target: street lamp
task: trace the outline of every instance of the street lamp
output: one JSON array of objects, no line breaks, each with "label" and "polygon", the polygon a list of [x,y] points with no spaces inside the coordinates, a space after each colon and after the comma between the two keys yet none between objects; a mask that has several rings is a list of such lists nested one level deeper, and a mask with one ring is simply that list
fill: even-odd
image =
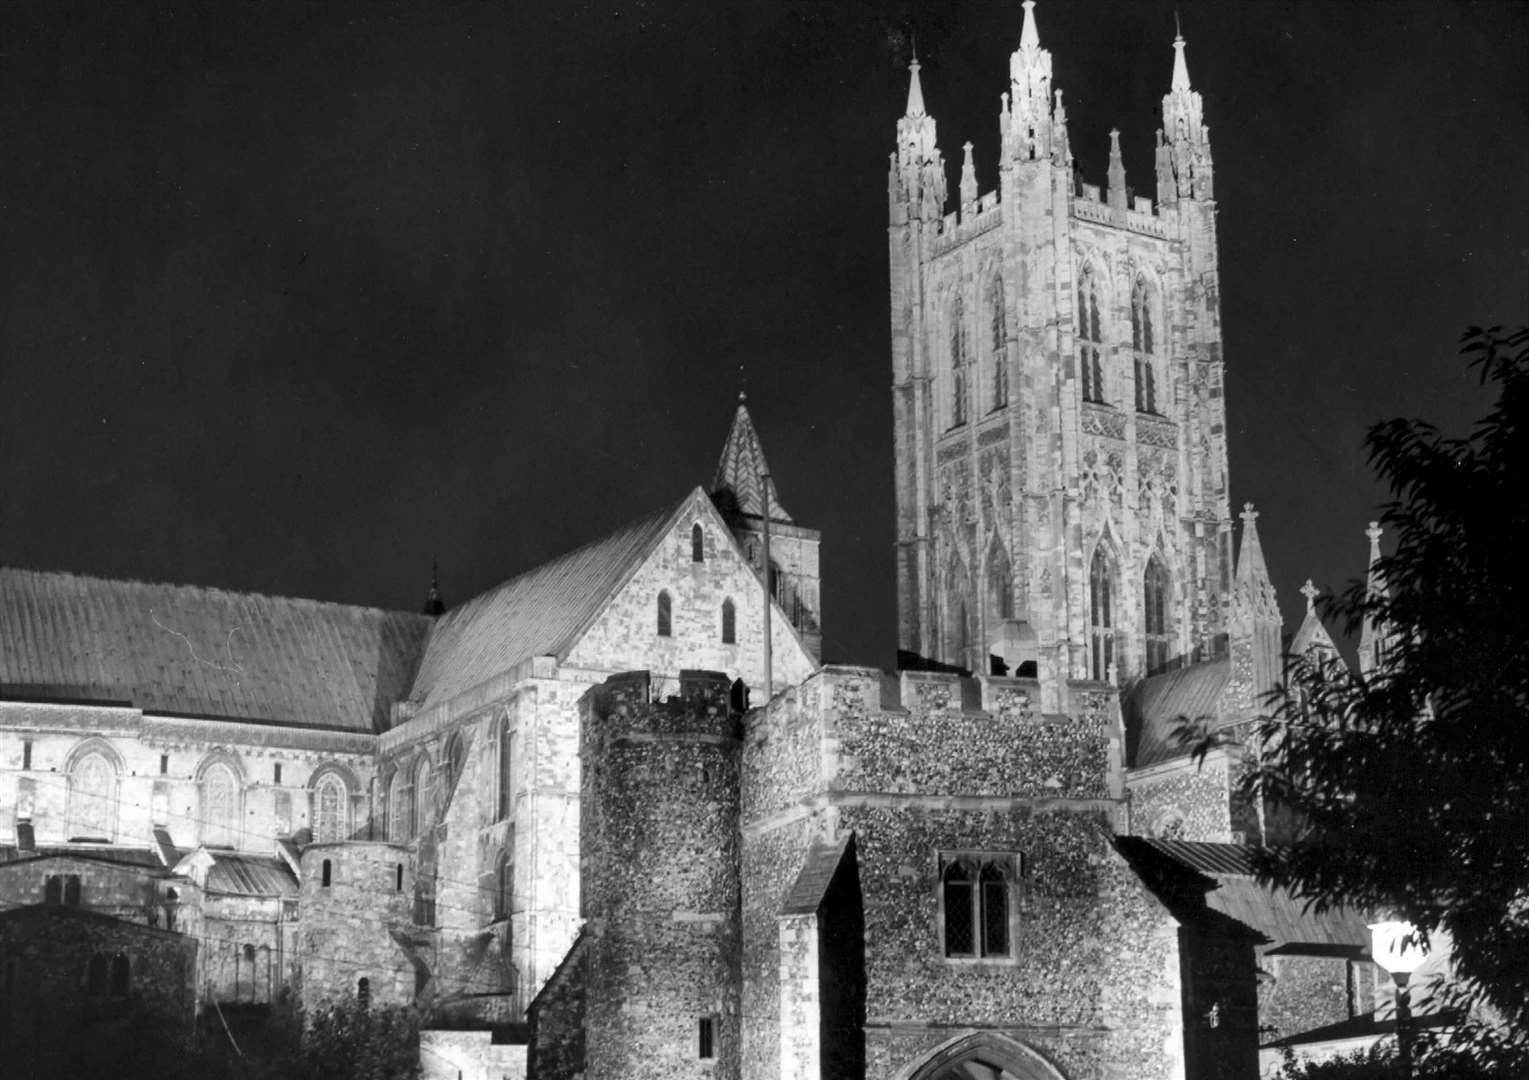
[{"label": "street lamp", "polygon": [[1422,964],[1427,954],[1426,939],[1408,921],[1388,920],[1369,925],[1372,941],[1372,960],[1392,975],[1395,985],[1395,1016],[1398,1056],[1404,1078],[1412,1076],[1411,1034],[1408,1029],[1410,1020],[1408,985],[1411,976]]}]

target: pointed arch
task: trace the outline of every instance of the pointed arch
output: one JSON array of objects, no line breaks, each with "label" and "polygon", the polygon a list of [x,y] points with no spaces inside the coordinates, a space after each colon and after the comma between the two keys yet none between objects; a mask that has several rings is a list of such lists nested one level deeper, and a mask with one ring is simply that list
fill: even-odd
[{"label": "pointed arch", "polygon": [[1000,272],[994,276],[990,285],[988,301],[989,305],[990,350],[992,378],[992,407],[996,409],[1007,406],[1009,398],[1009,379],[1007,349],[1007,321],[1003,278]]},{"label": "pointed arch", "polygon": [[1000,622],[1014,618],[1014,590],[1011,563],[1004,545],[995,537],[990,549],[984,576],[986,587],[986,620],[990,635]]},{"label": "pointed arch", "polygon": [[434,823],[435,805],[433,781],[434,771],[428,755],[422,751],[416,760],[413,771],[414,805],[414,819],[411,825],[411,835],[419,836]]},{"label": "pointed arch", "polygon": [[1171,608],[1172,584],[1167,565],[1160,552],[1154,551],[1147,562],[1143,578],[1143,623],[1145,650],[1144,674],[1151,675],[1167,670],[1171,655],[1172,639]]},{"label": "pointed arch", "polygon": [[391,842],[404,843],[409,840],[414,816],[414,794],[412,784],[413,769],[411,765],[399,767],[393,774],[389,788],[388,837]]},{"label": "pointed arch", "polygon": [[344,777],[336,768],[324,768],[318,773],[310,788],[310,820],[314,843],[325,843],[342,841],[350,835],[350,800],[351,790]]},{"label": "pointed arch", "polygon": [[668,591],[664,590],[658,594],[656,608],[656,631],[658,637],[672,637],[672,599]]},{"label": "pointed arch", "polygon": [[978,615],[974,600],[971,577],[959,554],[952,553],[946,565],[943,594],[945,599],[945,652],[948,662],[970,668],[972,648],[978,637],[975,625]]},{"label": "pointed arch", "polygon": [[952,303],[950,311],[950,322],[951,412],[950,427],[963,425],[967,418],[967,366],[969,361],[965,312],[962,298],[957,296]]},{"label": "pointed arch", "polygon": [[723,644],[736,644],[736,608],[733,601],[730,597],[724,599],[721,609],[721,640]]},{"label": "pointed arch", "polygon": [[68,816],[70,837],[114,840],[121,760],[113,748],[104,739],[92,738],[83,742],[72,751],[66,764],[68,775]]},{"label": "pointed arch", "polygon": [[228,753],[219,751],[208,756],[200,765],[197,778],[200,803],[198,816],[201,829],[201,843],[206,846],[238,847],[242,814],[243,776],[237,759]]},{"label": "pointed arch", "polygon": [[1116,666],[1116,621],[1118,590],[1118,577],[1116,561],[1106,540],[1101,536],[1091,557],[1088,583],[1089,591],[1089,677],[1097,681],[1109,681]]},{"label": "pointed arch", "polygon": [[1083,400],[1098,403],[1105,401],[1102,355],[1104,345],[1103,324],[1101,314],[1104,304],[1101,295],[1100,275],[1096,273],[1092,261],[1085,261],[1079,271],[1076,323],[1079,354],[1079,374]]},{"label": "pointed arch", "polygon": [[1157,414],[1157,379],[1156,342],[1158,326],[1156,316],[1156,292],[1145,276],[1138,274],[1133,285],[1131,303],[1132,343],[1134,367],[1135,403],[1137,412]]},{"label": "pointed arch", "polygon": [[920,1054],[893,1075],[893,1080],[965,1080],[972,1074],[961,1067],[969,1063],[985,1064],[993,1073],[1000,1073],[1018,1080],[1066,1080],[1062,1073],[1037,1051],[1018,1041],[994,1032],[982,1031],[955,1036]]},{"label": "pointed arch", "polygon": [[697,522],[692,525],[691,536],[691,562],[696,563],[704,562],[704,532],[701,523]]}]

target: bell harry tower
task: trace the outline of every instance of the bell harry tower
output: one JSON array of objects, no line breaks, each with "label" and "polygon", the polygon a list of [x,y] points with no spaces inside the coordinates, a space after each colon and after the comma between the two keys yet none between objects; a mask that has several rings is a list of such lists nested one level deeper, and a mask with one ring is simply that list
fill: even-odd
[{"label": "bell harry tower", "polygon": [[1182,36],[1173,41],[1173,69],[1156,142],[1156,200],[1128,194],[1118,132],[1111,132],[1106,188],[1076,180],[1062,91],[1053,87],[1051,54],[1040,45],[1033,0],[1025,0],[1022,31],[999,112],[998,189],[979,195],[971,144],[966,144],[956,203],[947,213],[946,171],[915,58],[889,174],[889,252],[896,482],[899,643],[906,664],[931,661],[983,673],[998,672],[1117,683],[1223,650],[1233,587],[1212,159],[1200,95],[1191,88]]}]

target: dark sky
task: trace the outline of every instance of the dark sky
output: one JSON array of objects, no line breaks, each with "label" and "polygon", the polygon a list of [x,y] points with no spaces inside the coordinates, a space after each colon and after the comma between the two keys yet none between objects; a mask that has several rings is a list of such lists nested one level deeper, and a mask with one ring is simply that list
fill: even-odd
[{"label": "dark sky", "polygon": [[[448,601],[465,597],[709,482],[739,389],[745,387],[788,511],[822,530],[826,659],[891,665],[895,643],[886,243],[886,162],[906,94],[907,34],[917,33],[926,97],[953,173],[970,138],[984,191],[996,184],[997,105],[1022,22],[1018,0],[911,3],[373,3],[11,4],[0,10],[0,288],[0,562],[417,609],[437,557]],[[1287,619],[1298,618],[1304,577],[1334,586],[1363,571],[1365,525],[1379,499],[1360,445],[1366,424],[1385,415],[1425,415],[1458,431],[1483,411],[1480,392],[1455,355],[1466,325],[1526,320],[1529,248],[1529,4],[1179,2],[1192,79],[1203,95],[1215,153],[1234,505],[1252,499]],[[1037,10],[1085,179],[1103,183],[1110,127],[1121,128],[1129,180],[1152,193],[1151,142],[1172,65],[1173,0],[1043,0]]]}]

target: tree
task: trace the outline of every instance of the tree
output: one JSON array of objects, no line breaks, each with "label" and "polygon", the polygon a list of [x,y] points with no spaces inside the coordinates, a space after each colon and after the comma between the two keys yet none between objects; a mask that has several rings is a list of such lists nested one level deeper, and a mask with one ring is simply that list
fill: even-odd
[{"label": "tree", "polygon": [[1301,824],[1290,847],[1259,853],[1259,876],[1310,900],[1318,910],[1337,905],[1394,913],[1426,932],[1445,930],[1452,942],[1455,971],[1519,1033],[1529,1027],[1529,587],[1529,497],[1529,330],[1471,329],[1463,338],[1462,353],[1498,395],[1495,405],[1466,437],[1447,437],[1425,421],[1394,419],[1375,424],[1366,436],[1371,462],[1392,493],[1381,517],[1397,546],[1378,566],[1385,592],[1356,583],[1326,608],[1353,628],[1368,617],[1384,628],[1385,662],[1368,676],[1351,675],[1341,664],[1297,657],[1272,714],[1257,726],[1254,761],[1244,778],[1244,793],[1283,806]]}]

